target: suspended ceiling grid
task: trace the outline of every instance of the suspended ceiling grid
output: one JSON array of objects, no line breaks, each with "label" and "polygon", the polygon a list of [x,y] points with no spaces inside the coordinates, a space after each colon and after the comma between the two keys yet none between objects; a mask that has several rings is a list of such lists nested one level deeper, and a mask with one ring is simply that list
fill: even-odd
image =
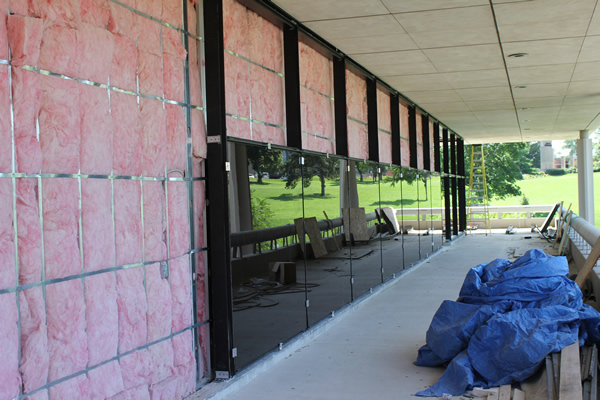
[{"label": "suspended ceiling grid", "polygon": [[[279,6],[462,136],[467,143],[484,143],[568,139],[578,138],[580,130],[594,130],[600,125],[600,7],[596,0],[299,0],[274,0]],[[520,57],[511,55],[525,53]]]}]

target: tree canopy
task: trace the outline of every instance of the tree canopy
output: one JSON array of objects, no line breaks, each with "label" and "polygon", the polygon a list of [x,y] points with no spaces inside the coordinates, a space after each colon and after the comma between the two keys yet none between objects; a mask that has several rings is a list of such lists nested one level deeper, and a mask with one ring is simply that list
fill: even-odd
[{"label": "tree canopy", "polygon": [[263,183],[263,176],[266,172],[272,174],[280,170],[282,163],[282,151],[255,146],[246,146],[247,150],[247,155],[248,161],[257,175],[257,183]]},{"label": "tree canopy", "polygon": [[284,165],[284,169],[286,177],[286,188],[293,190],[301,179],[304,188],[310,187],[312,180],[315,176],[320,179],[321,187],[321,196],[325,196],[325,179],[335,179],[339,177],[339,165],[337,161],[331,158],[313,155],[304,155],[304,165],[300,165],[299,159],[300,155],[297,153],[292,153],[288,158]]}]

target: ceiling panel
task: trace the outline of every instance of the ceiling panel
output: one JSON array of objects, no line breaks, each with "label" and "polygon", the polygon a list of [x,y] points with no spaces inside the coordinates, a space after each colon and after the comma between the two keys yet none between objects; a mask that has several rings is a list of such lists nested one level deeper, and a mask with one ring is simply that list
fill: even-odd
[{"label": "ceiling panel", "polygon": [[520,86],[513,87],[513,96],[515,99],[532,98],[537,98],[556,97],[565,96],[568,88],[569,83],[553,83],[551,84],[540,84],[528,85],[525,87],[518,87]]},{"label": "ceiling panel", "polygon": [[600,35],[600,7],[596,7],[596,8],[587,33],[589,35]]},{"label": "ceiling panel", "polygon": [[488,0],[382,0],[391,13],[400,13],[421,11],[442,9],[468,7],[473,6],[488,5]]},{"label": "ceiling panel", "polygon": [[[433,65],[428,61],[422,63],[400,64],[381,64],[369,61],[370,62],[360,63],[376,75],[381,77],[398,76],[422,74],[434,74],[438,72]],[[390,83],[388,78],[386,81]]]},{"label": "ceiling panel", "polygon": [[461,102],[452,102],[450,103],[427,103],[419,104],[422,106],[429,112],[434,114],[443,113],[467,112],[471,111],[465,103]]},{"label": "ceiling panel", "polygon": [[600,62],[595,62],[583,63],[581,62],[576,65],[572,78],[572,82],[573,81],[594,80],[600,78]]},{"label": "ceiling panel", "polygon": [[465,102],[486,101],[491,100],[510,100],[511,96],[510,89],[506,86],[499,87],[479,88],[457,89],[456,92]]},{"label": "ceiling panel", "polygon": [[391,35],[382,35],[351,38],[340,38],[331,40],[331,43],[337,47],[343,49],[345,53],[351,55],[365,53],[417,49],[418,47],[407,34],[395,34]]},{"label": "ceiling panel", "polygon": [[402,34],[406,33],[404,30],[392,15],[381,15],[379,16],[352,18],[307,22],[306,26],[316,31],[324,32],[324,38],[328,40],[343,38],[348,38],[383,35],[398,34]]},{"label": "ceiling panel", "polygon": [[502,58],[498,45],[477,45],[471,46],[454,47],[434,49],[424,49],[423,51],[439,72],[447,72],[466,71],[503,68],[504,64]]},{"label": "ceiling panel", "polygon": [[586,81],[572,82],[570,83],[567,91],[567,95],[570,96],[593,95],[600,96],[600,80],[595,80],[591,81]]},{"label": "ceiling panel", "polygon": [[463,100],[458,96],[454,90],[442,90],[440,91],[407,91],[403,93],[412,100],[418,103],[438,103],[455,102],[459,102]]},{"label": "ceiling panel", "polygon": [[514,104],[512,99],[507,100],[500,100],[484,101],[480,101],[466,102],[466,104],[470,110],[475,111],[480,111],[503,110],[514,110]]},{"label": "ceiling panel", "polygon": [[530,1],[516,2],[508,4],[496,4],[494,8],[498,24],[501,28],[506,25],[513,25],[518,24],[525,25],[540,22],[549,22],[571,20],[579,19],[583,16],[588,16],[589,21],[596,5],[596,0],[579,0],[575,1],[555,0],[544,0],[542,1]]},{"label": "ceiling panel", "polygon": [[565,83],[570,81],[576,64],[572,64],[564,64],[529,67],[519,67],[509,68],[510,81],[512,85],[525,85],[541,83]]},{"label": "ceiling panel", "polygon": [[427,74],[425,75],[413,75],[388,77],[386,81],[403,92],[422,91],[436,91],[448,89],[452,88],[447,84],[443,77],[437,74]]},{"label": "ceiling panel", "polygon": [[524,24],[505,25],[500,27],[500,34],[503,42],[511,42],[528,41],[544,39],[554,39],[563,38],[584,36],[586,32],[589,19],[577,19],[575,20],[570,20],[547,22],[543,22]]},{"label": "ceiling panel", "polygon": [[440,30],[415,33],[411,33],[411,37],[419,47],[423,49],[428,48],[433,48],[459,46],[482,44],[492,44],[497,43],[497,34],[494,28],[488,27],[474,27],[474,28],[447,30]]},{"label": "ceiling panel", "polygon": [[[506,58],[508,68],[516,67],[537,66],[560,64],[572,64],[577,62],[581,46],[583,42],[583,37],[578,38],[556,39],[551,40],[531,41],[516,42],[503,44],[504,53],[507,57]],[[526,56],[516,58],[507,56],[516,53],[526,53]]]},{"label": "ceiling panel", "polygon": [[430,62],[427,57],[421,50],[410,50],[406,51],[391,51],[375,53],[371,52],[353,56],[353,59],[362,64],[372,63],[389,65],[400,64],[409,64]]},{"label": "ceiling panel", "polygon": [[423,32],[455,30],[470,28],[493,28],[493,17],[489,6],[482,6],[480,7],[475,7],[435,10],[404,14],[394,14],[395,17],[405,30],[410,34]]},{"label": "ceiling panel", "polygon": [[589,36],[585,38],[578,61],[583,62],[600,61],[600,36]]},{"label": "ceiling panel", "polygon": [[518,110],[522,108],[540,108],[560,106],[563,105],[564,97],[548,97],[544,98],[518,98],[514,99],[516,106]]},{"label": "ceiling panel", "polygon": [[385,15],[390,13],[380,0],[343,0],[343,6],[340,6],[340,2],[335,0],[276,0],[273,2],[282,8],[299,20],[303,22],[321,20],[379,15]]},{"label": "ceiling panel", "polygon": [[442,74],[450,86],[455,89],[486,87],[500,86],[507,85],[507,80],[506,71],[503,69],[491,69],[487,70],[446,73]]}]

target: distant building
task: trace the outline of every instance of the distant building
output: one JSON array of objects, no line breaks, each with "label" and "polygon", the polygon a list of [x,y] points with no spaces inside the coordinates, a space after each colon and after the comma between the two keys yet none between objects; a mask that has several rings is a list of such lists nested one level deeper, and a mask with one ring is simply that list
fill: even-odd
[{"label": "distant building", "polygon": [[540,141],[540,168],[543,172],[549,169],[555,168],[554,163],[554,151],[552,145],[552,141]]}]

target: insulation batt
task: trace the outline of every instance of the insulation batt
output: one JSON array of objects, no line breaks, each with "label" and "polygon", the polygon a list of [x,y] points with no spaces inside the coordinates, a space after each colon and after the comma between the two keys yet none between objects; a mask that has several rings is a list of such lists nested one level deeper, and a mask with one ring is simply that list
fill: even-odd
[{"label": "insulation batt", "polygon": [[128,94],[112,92],[111,95],[111,111],[113,118],[114,127],[113,150],[113,170],[116,175],[137,176],[141,175],[142,169],[142,123],[136,97]]},{"label": "insulation batt", "polygon": [[140,92],[152,96],[163,97],[164,90],[164,86],[162,66],[162,61],[160,56],[141,50],[138,53],[138,71]]},{"label": "insulation batt", "polygon": [[346,79],[347,101],[347,115],[358,120],[365,122],[367,121],[366,92],[366,81],[349,70],[346,70]]},{"label": "insulation batt", "polygon": [[[194,246],[197,249],[205,247],[204,229],[205,207],[206,203],[205,186],[204,182],[200,181],[195,181],[197,182],[193,182],[194,198],[194,215],[196,219],[194,224],[195,228],[195,240],[196,242]],[[194,176],[201,176],[204,174],[200,173],[198,174],[194,174]],[[198,164],[201,166],[203,164]]]},{"label": "insulation batt", "polygon": [[17,212],[18,251],[19,257],[19,280],[20,284],[28,284],[42,281],[42,241],[39,208],[39,200],[38,195],[39,191],[37,179],[23,178],[17,180],[16,184],[17,194],[17,202],[16,206]]},{"label": "insulation batt", "polygon": [[110,14],[110,10],[108,6],[107,0],[81,0],[81,19],[83,23],[91,24],[97,26],[101,28],[105,28],[107,27]]},{"label": "insulation batt", "polygon": [[[181,61],[185,60],[187,53],[183,45],[182,40],[182,33],[174,29],[168,28],[163,26],[162,33],[162,39],[163,53],[169,54],[176,57],[176,59]],[[196,46],[197,40],[193,38],[188,38],[190,47]],[[197,59],[192,59],[191,55],[192,51],[196,51],[195,47],[194,50],[190,50],[190,63],[195,61],[196,63]]]},{"label": "insulation batt", "polygon": [[188,201],[187,182],[167,182],[168,195],[169,237],[169,254],[170,258],[178,257],[189,251],[190,247],[190,233],[188,211]]},{"label": "insulation batt", "polygon": [[116,243],[116,261],[118,266],[139,263],[142,261],[142,240],[141,211],[141,190],[139,181],[127,180],[114,180],[115,225]]},{"label": "insulation batt", "polygon": [[206,285],[206,258],[203,251],[196,254],[196,281],[192,283],[195,284],[197,289],[196,293],[197,295],[196,301],[197,307],[197,316],[199,321],[206,321],[208,318],[207,300]]},{"label": "insulation batt", "polygon": [[15,68],[12,71],[13,106],[14,118],[16,162],[18,172],[32,173],[40,173],[42,166],[42,157],[41,146],[36,137],[36,128],[41,100],[41,87],[39,74]]},{"label": "insulation batt", "polygon": [[68,380],[54,386],[50,387],[49,391],[51,399],[71,399],[86,400],[91,399],[89,379],[84,375],[78,375],[77,377]]},{"label": "insulation batt", "polygon": [[[142,268],[138,267],[139,268],[127,269],[117,271],[117,279],[119,326],[119,350],[122,354],[135,348],[146,344],[147,331],[146,314],[147,310],[146,295],[144,287],[144,272]],[[127,368],[123,367],[123,372],[127,371]]]},{"label": "insulation batt", "polygon": [[28,13],[28,0],[11,0],[9,1],[11,13],[16,14],[23,15],[27,15]]},{"label": "insulation batt", "polygon": [[[282,78],[273,73],[253,64],[250,64],[251,90],[252,119],[270,123],[278,126],[282,126],[284,122],[284,112],[283,108],[284,104],[283,86],[284,84]],[[286,140],[281,138],[272,138],[268,136],[261,141],[269,141],[269,139],[277,139],[271,143],[279,143]]]},{"label": "insulation batt", "polygon": [[8,41],[7,24],[7,20],[9,4],[9,0],[0,0],[0,59],[8,59]]},{"label": "insulation batt", "polygon": [[13,207],[13,199],[12,181],[8,178],[0,178],[0,289],[6,289],[17,285],[14,248],[14,238]]},{"label": "insulation batt", "polygon": [[144,261],[158,261],[166,259],[166,201],[164,195],[164,187],[162,182],[157,182],[149,181],[144,183],[143,187],[144,203],[144,238],[145,248]]},{"label": "insulation batt", "polygon": [[148,388],[148,385],[142,385],[126,390],[110,398],[110,400],[150,400],[150,396]]},{"label": "insulation batt", "polygon": [[178,398],[178,389],[180,386],[180,376],[174,376],[151,386],[150,389],[150,395],[152,400],[169,400],[173,399]]},{"label": "insulation batt", "polygon": [[174,375],[175,375],[173,346],[171,340],[165,340],[149,347],[147,347],[152,360],[153,368],[151,378],[152,386]]},{"label": "insulation batt", "polygon": [[[435,170],[435,161],[434,156],[435,158],[434,151],[434,127],[433,122],[431,119],[429,122],[429,133],[430,153],[430,164],[429,168],[431,172]],[[436,133],[439,135],[439,132]]]},{"label": "insulation batt", "polygon": [[90,389],[91,399],[96,400],[103,400],[113,396],[124,390],[123,379],[122,380],[121,370],[118,361],[114,361],[93,369],[88,372],[88,376],[90,384]]},{"label": "insulation batt", "polygon": [[[183,16],[182,1],[178,0],[162,0],[162,15],[161,19],[166,22],[174,26],[182,27]],[[188,10],[188,14],[191,12]]]},{"label": "insulation batt", "polygon": [[80,127],[81,131],[80,154],[80,169],[82,174],[89,174],[110,175],[112,170],[113,152],[113,134],[114,128],[112,116],[110,113],[109,94],[107,90],[90,85],[78,84],[80,104]]},{"label": "insulation batt", "polygon": [[418,169],[424,169],[424,165],[423,142],[423,134],[422,117],[420,113],[417,113],[416,118],[416,123],[417,145],[417,165]]},{"label": "insulation batt", "polygon": [[392,138],[391,134],[378,130],[379,150],[379,161],[382,163],[392,163]]},{"label": "insulation batt", "polygon": [[110,12],[108,24],[108,30],[113,33],[127,36],[133,40],[137,40],[136,15],[124,7],[111,1],[108,1]]},{"label": "insulation batt", "polygon": [[44,30],[44,23],[41,19],[9,15],[7,20],[8,40],[11,53],[11,65],[16,66],[28,65],[33,66],[37,65],[40,54],[40,47]]},{"label": "insulation batt", "polygon": [[50,76],[42,75],[40,79],[42,91],[42,96],[39,119],[40,141],[43,157],[42,172],[51,173],[65,173],[76,174],[79,170],[80,132],[79,91],[77,82]]},{"label": "insulation batt", "polygon": [[278,72],[283,73],[283,37],[282,32],[279,28],[251,10],[247,10],[249,34],[247,39],[251,57],[254,61]]},{"label": "insulation batt", "polygon": [[42,201],[44,222],[43,223],[43,236],[46,279],[55,279],[82,273],[79,243],[79,189],[77,180],[69,178],[47,178],[42,181],[43,194]]},{"label": "insulation batt", "polygon": [[352,120],[347,120],[348,132],[348,152],[350,157],[361,159],[369,159],[368,150],[368,139],[367,126]]},{"label": "insulation batt", "polygon": [[76,32],[77,40],[77,65],[79,69],[76,74],[76,77],[100,83],[107,83],[113,57],[114,47],[113,35],[107,30],[91,24],[82,23]]},{"label": "insulation batt", "polygon": [[29,0],[29,14],[63,25],[74,27],[78,26],[81,22],[80,0],[62,0],[58,1],[54,0]]},{"label": "insulation batt", "polygon": [[181,103],[184,103],[184,67],[183,62],[179,60],[175,57],[168,54],[164,54],[163,59],[164,95],[166,99],[174,100]]},{"label": "insulation batt", "polygon": [[250,118],[250,79],[248,69],[248,62],[239,57],[226,53],[224,54],[225,71],[226,107],[227,113],[238,116]]},{"label": "insulation batt", "polygon": [[177,169],[181,171],[185,171],[186,165],[187,152],[186,150],[187,134],[185,110],[184,108],[179,106],[165,103],[166,114],[167,118],[166,122],[167,130],[167,153],[168,151],[167,166],[168,170]]},{"label": "insulation batt", "polygon": [[174,333],[192,325],[192,297],[191,293],[189,259],[185,256],[170,261],[170,274],[172,301],[172,329]]},{"label": "insulation batt", "polygon": [[152,359],[148,350],[143,349],[123,357],[120,359],[123,381],[125,389],[132,389],[142,387],[147,387],[150,382],[153,368]]},{"label": "insulation batt", "polygon": [[198,9],[199,7],[198,0],[189,0],[188,3],[188,32],[196,36],[200,36],[200,32],[198,32],[198,20],[197,22],[198,14]]},{"label": "insulation batt", "polygon": [[147,313],[148,335],[148,342],[154,342],[171,334],[172,318],[172,303],[171,292],[168,280],[161,277],[161,265],[158,263],[147,265],[146,268]]},{"label": "insulation batt", "polygon": [[206,132],[205,120],[204,111],[196,109],[191,109],[191,113],[193,150],[193,157],[197,159],[205,159],[207,151]]},{"label": "insulation batt", "polygon": [[12,139],[10,105],[10,91],[8,75],[8,66],[0,66],[0,143],[4,143],[7,145],[0,146],[0,173],[12,172],[12,152],[10,144]]},{"label": "insulation batt", "polygon": [[34,394],[25,398],[25,400],[47,400],[49,399],[48,394],[48,390],[43,390],[38,392],[37,392]]},{"label": "insulation batt", "polygon": [[50,25],[44,30],[38,63],[39,68],[71,77],[76,77],[80,69],[78,62],[77,30],[67,27],[59,25]]},{"label": "insulation batt", "polygon": [[140,109],[142,121],[142,131],[143,161],[142,172],[144,176],[160,177],[165,175],[165,170],[167,162],[167,151],[166,114],[163,102],[155,100],[140,98]]},{"label": "insulation batt", "polygon": [[46,318],[46,306],[43,295],[42,287],[36,287],[20,292],[21,357],[20,372],[22,376],[24,393],[28,393],[46,384],[48,376],[49,364],[48,341]]},{"label": "insulation batt", "polygon": [[143,16],[136,15],[136,24],[138,43],[138,50],[147,52],[156,56],[161,56],[161,24]]},{"label": "insulation batt", "polygon": [[137,0],[135,3],[137,10],[157,18],[160,19],[162,10],[162,0]]},{"label": "insulation batt", "polygon": [[409,135],[408,108],[406,104],[400,102],[400,125],[401,147],[401,165],[406,166],[410,165],[410,156]]},{"label": "insulation batt", "polygon": [[138,60],[137,59],[137,49],[134,40],[127,36],[119,34],[113,34],[114,43],[114,47],[112,63],[110,73],[110,84],[115,87],[131,91],[137,91],[136,84],[136,77]]},{"label": "insulation batt", "polygon": [[0,335],[3,344],[0,348],[0,375],[2,378],[2,383],[0,386],[0,399],[11,399],[19,396],[19,387],[21,383],[18,367],[19,344],[17,320],[17,314],[16,297],[15,293],[7,293],[0,295]]},{"label": "insulation batt", "polygon": [[[82,370],[86,367],[88,359],[85,313],[85,307],[82,282],[78,280],[71,280],[48,285],[46,290],[48,342],[50,359],[49,370],[49,380],[53,381],[75,373]],[[54,398],[51,388],[50,396]],[[70,395],[61,398],[72,398]]]},{"label": "insulation batt", "polygon": [[210,337],[207,325],[205,325],[198,328],[198,333],[199,349],[200,357],[198,360],[199,367],[199,371],[201,371],[201,375],[206,377],[208,374],[208,370],[209,362],[208,357],[209,353],[208,349],[210,341]]},{"label": "insulation batt", "polygon": [[88,353],[89,357],[88,366],[93,366],[117,356],[118,336],[118,314],[116,280],[116,275],[112,272],[85,277],[86,328],[88,343]]},{"label": "insulation batt", "polygon": [[223,0],[223,22],[224,48],[246,57],[250,57],[247,41],[249,34],[248,20],[246,7],[234,0]]}]

